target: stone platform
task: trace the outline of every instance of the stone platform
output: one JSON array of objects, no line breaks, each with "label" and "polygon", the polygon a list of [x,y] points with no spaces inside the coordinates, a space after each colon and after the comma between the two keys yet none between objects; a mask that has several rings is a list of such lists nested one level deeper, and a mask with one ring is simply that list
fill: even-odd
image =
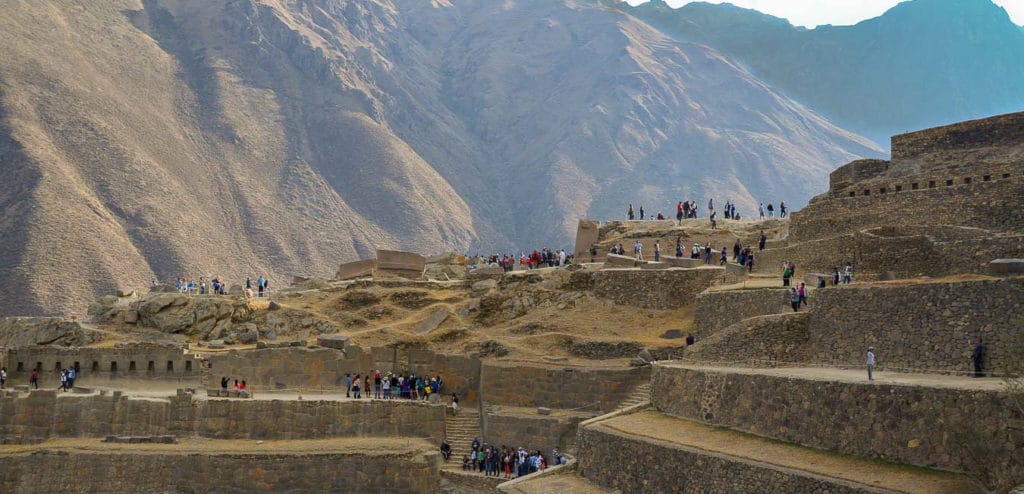
[{"label": "stone platform", "polygon": [[192,439],[176,444],[106,444],[97,439],[70,439],[52,440],[38,445],[0,446],[0,492],[101,492],[112,493],[163,492],[384,492],[407,493],[437,492],[440,486],[439,463],[440,457],[433,444],[419,439],[367,438],[288,441],[251,441]]},{"label": "stone platform", "polygon": [[967,480],[954,474],[859,458],[774,441],[750,434],[713,427],[648,409],[588,422],[581,427],[578,442],[580,471],[588,480],[607,488],[630,492],[689,493],[779,492],[880,493],[895,492],[929,494],[975,492]]}]

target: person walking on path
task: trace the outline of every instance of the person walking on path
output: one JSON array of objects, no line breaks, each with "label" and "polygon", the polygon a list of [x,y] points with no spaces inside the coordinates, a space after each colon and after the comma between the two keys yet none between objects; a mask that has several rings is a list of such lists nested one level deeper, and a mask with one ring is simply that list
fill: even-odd
[{"label": "person walking on path", "polygon": [[678,223],[681,227],[681,222],[683,218],[683,204],[680,200],[677,204],[677,209],[676,218]]},{"label": "person walking on path", "polygon": [[634,210],[632,204],[629,204],[628,210],[627,212],[627,216],[629,220],[634,220],[634,216],[635,216]]},{"label": "person walking on path", "polygon": [[806,288],[804,282],[800,282],[798,289],[799,301],[801,306],[806,306]]},{"label": "person walking on path", "polygon": [[33,370],[30,375],[30,382],[29,384],[32,389],[37,389],[39,388],[38,384],[38,380],[39,376],[38,370],[34,369]]},{"label": "person walking on path", "polygon": [[643,254],[642,252],[643,248],[642,244],[640,240],[637,240],[637,241],[634,246],[635,258],[639,261],[643,261]]},{"label": "person walking on path", "polygon": [[792,271],[789,266],[788,262],[784,262],[783,281],[783,286],[785,287],[790,286],[790,278],[792,275]]},{"label": "person walking on path", "polygon": [[974,377],[984,377],[983,368],[984,359],[986,348],[981,338],[979,337],[972,353],[972,359],[974,366]]},{"label": "person walking on path", "polygon": [[655,243],[654,250],[654,261],[656,262],[660,262],[660,256],[661,252],[660,247],[660,241],[656,241]]},{"label": "person walking on path", "polygon": [[800,307],[800,296],[796,288],[791,288],[790,299],[791,305],[794,312],[798,312]]},{"label": "person walking on path", "polygon": [[766,241],[766,234],[765,236],[764,230],[761,230],[758,243],[759,249],[759,251],[763,251],[765,249]]},{"label": "person walking on path", "polygon": [[352,377],[350,373],[346,373],[345,375],[346,393],[346,398],[350,398],[351,396],[352,386],[353,382]]},{"label": "person walking on path", "polygon": [[867,350],[866,360],[866,364],[868,376],[868,381],[873,381],[873,369],[876,363],[876,359],[873,346],[869,346]]},{"label": "person walking on path", "polygon": [[762,221],[765,217],[765,213],[764,204],[760,202],[759,207],[759,217]]},{"label": "person walking on path", "polygon": [[769,218],[773,218],[774,216],[774,208],[772,204],[770,202],[767,207],[768,216]]}]

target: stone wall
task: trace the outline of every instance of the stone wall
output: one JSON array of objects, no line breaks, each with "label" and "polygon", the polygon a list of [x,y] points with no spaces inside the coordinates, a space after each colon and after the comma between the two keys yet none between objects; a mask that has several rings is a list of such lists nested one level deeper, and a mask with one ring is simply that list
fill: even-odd
[{"label": "stone wall", "polygon": [[968,150],[980,148],[988,148],[991,155],[991,148],[1019,147],[1024,140],[1024,112],[1018,112],[981,119],[960,122],[953,124],[893,136],[891,140],[892,159],[897,160],[908,160],[915,159],[938,152]]},{"label": "stone wall", "polygon": [[699,294],[696,298],[696,308],[694,320],[694,333],[697,338],[707,337],[716,332],[744,319],[763,315],[784,313],[791,310],[789,303],[789,289],[769,289],[714,291],[706,291]]},{"label": "stone wall", "polygon": [[696,370],[671,366],[656,366],[652,380],[652,405],[667,414],[729,427],[811,447],[923,466],[958,470],[969,454],[962,446],[961,435],[995,446],[982,461],[1006,473],[1019,466],[1016,454],[1024,448],[1024,435],[1011,424],[1020,423],[1008,396],[998,391],[972,391],[949,388],[810,380],[710,370]]},{"label": "stone wall", "polygon": [[654,309],[674,309],[693,304],[697,294],[708,288],[714,279],[723,277],[724,268],[716,267],[688,269],[643,270],[633,269],[607,269],[593,273],[593,292],[596,296],[613,300],[618,304]]},{"label": "stone wall", "polygon": [[485,395],[484,400],[486,404],[526,407],[542,407],[568,409],[579,409],[583,411],[607,411],[613,409],[627,398],[635,387],[648,379],[650,375],[650,367],[628,368],[581,368],[515,364],[499,362],[486,362],[483,366],[481,380]]},{"label": "stone wall", "polygon": [[[901,192],[843,197],[818,196],[806,207],[792,214],[789,235],[790,243],[827,238],[879,226],[941,226],[949,225],[982,228],[998,232],[1020,232],[1024,227],[1024,208],[1020,208],[1020,201],[1024,194],[1024,178],[1018,170],[1016,175],[986,182],[983,176],[967,185],[960,179],[948,187],[945,180],[937,181],[934,188],[927,188],[929,183],[919,184],[919,190],[913,190],[913,183],[906,184]],[[894,192],[897,184],[888,185]]]},{"label": "stone wall", "polygon": [[438,442],[444,434],[445,407],[407,400],[382,401],[260,400],[194,400],[186,393],[167,399],[131,399],[119,394],[102,396],[69,394],[58,396],[52,391],[35,391],[23,397],[6,396],[0,399],[0,442],[33,443],[52,438],[83,437],[103,437],[109,435],[173,435],[181,437],[194,436],[221,439],[310,439],[334,437],[423,437]]},{"label": "stone wall", "polygon": [[564,414],[556,411],[557,415],[538,415],[534,409],[518,409],[498,408],[488,410],[483,437],[491,444],[499,446],[523,447],[531,451],[541,450],[548,457],[555,446],[565,453],[574,447],[578,424],[593,414]]},{"label": "stone wall", "polygon": [[998,371],[1010,357],[1008,350],[1012,337],[1024,331],[1019,319],[1024,312],[1024,278],[1008,278],[996,280],[937,283],[883,283],[867,285],[852,285],[815,291],[809,324],[809,333],[812,352],[811,361],[823,364],[857,366],[862,365],[867,345],[875,346],[879,369],[943,372],[968,372],[972,370],[970,356],[977,338],[982,337],[988,347],[986,367]]},{"label": "stone wall", "polygon": [[580,219],[578,225],[574,250],[575,259],[579,262],[590,261],[590,251],[591,247],[599,242],[599,234],[600,222],[592,220]]},{"label": "stone wall", "polygon": [[436,493],[440,484],[439,461],[435,453],[363,454],[355,452],[298,453],[294,454],[252,453],[200,453],[111,451],[43,450],[31,453],[0,455],[0,491],[26,493],[72,492],[101,492],[115,494],[131,494],[143,492],[321,492],[354,493],[377,492],[400,493]]},{"label": "stone wall", "polygon": [[723,455],[719,455],[658,440],[629,435],[598,425],[580,427],[578,442],[578,469],[587,479],[604,487],[622,492],[679,493],[723,493],[750,492],[805,493],[826,492],[836,494],[875,492],[849,484],[827,480],[805,472],[777,467],[768,468],[762,465]]},{"label": "stone wall", "polygon": [[690,361],[724,363],[741,363],[745,365],[772,366],[809,362],[810,358],[808,323],[810,314],[806,312],[777,314],[749,318],[717,331],[687,348],[683,356],[683,361]]},{"label": "stone wall", "polygon": [[39,370],[40,386],[55,387],[59,384],[59,369],[76,367],[78,371],[76,385],[90,386],[109,385],[111,380],[123,379],[171,381],[185,384],[199,382],[201,371],[199,363],[178,344],[128,344],[113,348],[75,347],[57,347],[45,346],[10,349],[0,354],[0,360],[9,372],[9,384],[28,384],[31,372],[35,369]]}]

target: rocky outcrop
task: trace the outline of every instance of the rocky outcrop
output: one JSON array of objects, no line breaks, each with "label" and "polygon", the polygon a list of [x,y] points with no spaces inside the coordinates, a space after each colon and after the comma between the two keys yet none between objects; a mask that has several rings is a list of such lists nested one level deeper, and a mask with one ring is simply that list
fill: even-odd
[{"label": "rocky outcrop", "polygon": [[33,317],[14,317],[0,319],[0,346],[13,348],[42,345],[73,346],[83,346],[98,341],[102,338],[99,333],[82,327],[78,322],[65,320],[61,318]]}]

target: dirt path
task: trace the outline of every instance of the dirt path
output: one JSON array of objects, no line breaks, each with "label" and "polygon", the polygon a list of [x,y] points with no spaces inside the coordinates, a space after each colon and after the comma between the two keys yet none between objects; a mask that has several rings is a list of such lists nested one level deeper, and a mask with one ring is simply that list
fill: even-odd
[{"label": "dirt path", "polygon": [[[706,366],[667,363],[659,365],[685,368],[703,371],[782,377],[790,377],[811,380],[853,383],[868,383],[865,370],[843,369],[819,367],[784,368],[755,368]],[[873,383],[877,385],[895,385],[918,386],[974,390],[1003,390],[1003,382],[1001,378],[988,377],[984,378],[938,374],[915,374],[880,371],[875,370]]]},{"label": "dirt path", "polygon": [[972,492],[970,484],[965,480],[952,474],[837,454],[769,440],[751,435],[676,418],[653,411],[644,412],[616,417],[600,423],[599,426],[629,434],[672,443],[682,446],[741,458],[899,492],[922,494],[963,493]]}]

